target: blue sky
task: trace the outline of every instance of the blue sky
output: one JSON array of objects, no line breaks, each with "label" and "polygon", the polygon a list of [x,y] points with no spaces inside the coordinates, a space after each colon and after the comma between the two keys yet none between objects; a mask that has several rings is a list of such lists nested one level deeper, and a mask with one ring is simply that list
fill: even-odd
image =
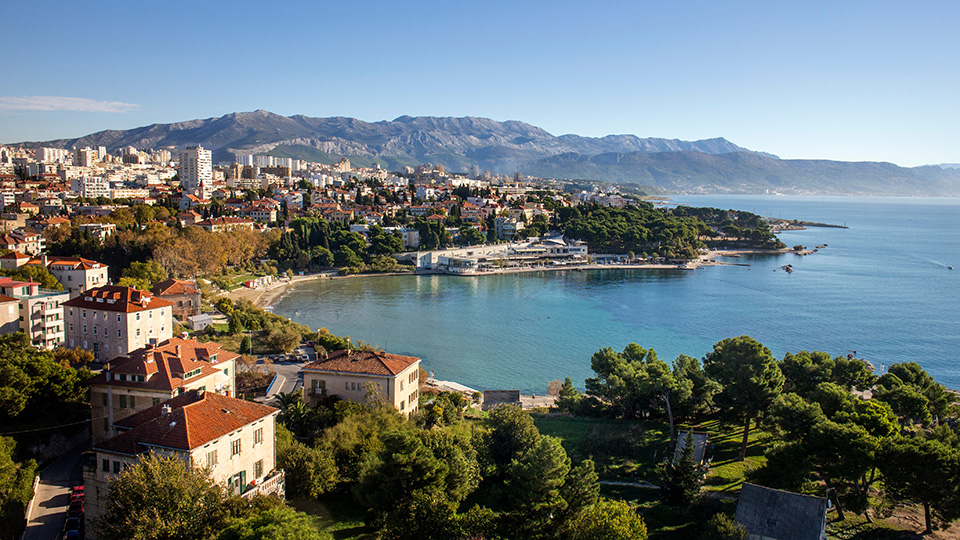
[{"label": "blue sky", "polygon": [[960,2],[603,2],[487,2],[369,1],[335,2],[84,2],[39,0],[6,5],[0,41],[0,142],[76,137],[104,129],[122,129],[262,109],[285,115],[348,116],[370,121],[389,120],[401,115],[472,116],[525,121],[555,134],[574,133],[589,136],[624,133],[691,140],[723,136],[739,145],[789,158],[888,161],[907,166],[960,161]]}]

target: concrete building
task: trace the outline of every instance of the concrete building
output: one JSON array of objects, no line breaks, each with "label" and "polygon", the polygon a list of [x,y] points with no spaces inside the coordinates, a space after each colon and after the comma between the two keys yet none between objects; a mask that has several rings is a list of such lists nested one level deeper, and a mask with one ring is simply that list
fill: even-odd
[{"label": "concrete building", "polygon": [[377,395],[406,415],[418,410],[420,358],[385,353],[376,351],[341,350],[305,365],[302,369],[306,401],[312,404],[334,395],[347,400],[362,403]]},{"label": "concrete building", "polygon": [[201,305],[201,293],[196,284],[192,282],[173,279],[169,279],[158,284],[154,287],[153,292],[156,296],[173,304],[173,315],[183,320],[189,317],[200,313]]},{"label": "concrete building", "polygon": [[156,345],[150,344],[134,351],[127,356],[113,359],[100,374],[89,381],[91,392],[91,435],[94,444],[116,435],[112,427],[117,421],[188,391],[200,389],[228,396],[235,394],[236,361],[241,355],[223,349],[220,344],[213,342],[202,343],[192,340],[172,338]]},{"label": "concrete building", "polygon": [[[65,340],[65,328],[64,305],[69,299],[69,293],[64,292],[41,289],[39,283],[16,281],[9,278],[0,278],[0,294],[11,297],[16,298],[18,302],[18,309],[19,329],[30,337],[31,343],[37,347],[51,349],[64,345]],[[0,318],[10,315],[6,314]]]},{"label": "concrete building", "polygon": [[181,184],[185,191],[204,199],[209,199],[213,186],[212,152],[199,146],[189,146],[180,151],[178,168]]},{"label": "concrete building", "polygon": [[89,198],[106,197],[110,197],[111,193],[109,180],[105,177],[101,176],[79,176],[70,180],[70,189],[82,197]]},{"label": "concrete building", "polygon": [[0,295],[0,334],[6,334],[20,331],[19,312],[19,301],[17,298],[5,295]]},{"label": "concrete building", "polygon": [[95,444],[87,454],[88,460],[84,466],[85,510],[87,520],[95,519],[103,513],[102,502],[107,495],[110,480],[116,477],[125,467],[133,465],[150,452],[183,460],[186,466],[208,469],[212,479],[234,493],[246,497],[261,494],[285,495],[283,470],[276,470],[275,426],[278,409],[201,390],[192,390],[115,422],[113,426],[120,434]]},{"label": "concrete building", "polygon": [[67,346],[83,348],[92,351],[97,362],[107,362],[114,358],[127,355],[132,351],[145,346],[153,340],[160,342],[172,337],[172,303],[156,297],[152,293],[128,287],[112,286],[103,286],[85,291],[81,296],[65,302],[67,329]]},{"label": "concrete building", "polygon": [[12,252],[0,257],[0,268],[7,269],[15,269],[25,265],[38,265],[46,267],[55,278],[59,281],[71,298],[77,296],[85,290],[107,284],[108,280],[108,266],[98,262],[78,257],[48,257],[46,254],[31,258]]}]

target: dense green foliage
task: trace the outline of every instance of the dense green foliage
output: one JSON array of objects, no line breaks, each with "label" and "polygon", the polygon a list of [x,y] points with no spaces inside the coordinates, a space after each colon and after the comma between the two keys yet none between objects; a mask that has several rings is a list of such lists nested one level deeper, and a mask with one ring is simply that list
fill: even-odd
[{"label": "dense green foliage", "polygon": [[62,291],[64,286],[52,275],[48,269],[41,265],[33,264],[28,264],[15,269],[0,269],[0,275],[10,277],[15,280],[39,283],[40,287],[49,290]]},{"label": "dense green foliage", "polygon": [[68,365],[64,366],[55,357],[53,352],[32,347],[26,334],[18,332],[0,336],[0,415],[9,419],[25,415],[31,418],[40,418],[50,415],[55,415],[64,402],[81,402],[85,400],[86,390],[82,383],[91,374],[85,370],[76,370]]},{"label": "dense green foliage", "polygon": [[24,518],[26,506],[33,496],[33,481],[37,468],[37,463],[31,459],[19,464],[14,459],[15,441],[8,437],[0,437],[0,538],[19,538],[23,531],[25,525]]},{"label": "dense green foliage", "polygon": [[247,540],[257,538],[284,540],[299,538],[310,540],[324,540],[330,537],[317,531],[314,519],[288,508],[280,498],[262,496],[246,499],[230,495],[210,478],[206,470],[187,466],[178,457],[166,457],[151,453],[142,457],[137,464],[127,467],[116,478],[112,479],[106,497],[102,500],[103,514],[92,525],[98,537],[104,540],[161,540],[178,538],[202,540]]}]

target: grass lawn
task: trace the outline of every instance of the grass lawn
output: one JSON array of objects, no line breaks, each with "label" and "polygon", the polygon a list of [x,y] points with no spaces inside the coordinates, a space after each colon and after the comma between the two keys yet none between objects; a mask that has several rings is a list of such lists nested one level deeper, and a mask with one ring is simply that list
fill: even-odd
[{"label": "grass lawn", "polygon": [[571,459],[576,463],[585,459],[594,459],[600,480],[632,481],[655,481],[655,465],[668,449],[668,430],[664,424],[657,422],[642,422],[629,420],[534,414],[533,417],[536,425],[543,434],[558,437]]},{"label": "grass lawn", "polygon": [[298,510],[317,517],[320,522],[320,530],[329,533],[337,540],[371,540],[375,537],[373,531],[364,524],[365,510],[355,503],[351,495],[342,493],[327,494],[316,500],[297,498],[290,501],[290,505]]}]

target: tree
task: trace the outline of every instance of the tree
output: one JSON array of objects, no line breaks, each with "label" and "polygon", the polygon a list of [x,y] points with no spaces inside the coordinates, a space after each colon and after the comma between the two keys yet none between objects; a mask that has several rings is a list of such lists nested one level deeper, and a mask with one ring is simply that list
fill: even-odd
[{"label": "tree", "polygon": [[140,459],[138,463],[123,470],[119,476],[111,480],[107,494],[102,499],[103,514],[94,524],[98,538],[103,540],[191,538],[205,538],[223,527],[225,517],[221,506],[226,498],[223,489],[213,481],[205,471],[186,466],[178,457],[165,457],[150,453]]},{"label": "tree", "polygon": [[217,536],[217,540],[322,540],[333,539],[329,533],[321,533],[318,529],[318,524],[316,518],[287,507],[276,507],[234,522]]},{"label": "tree", "polygon": [[0,437],[0,538],[19,538],[24,528],[24,518],[26,507],[33,495],[33,481],[37,466],[36,462],[31,459],[24,463],[14,461],[14,452],[16,445],[14,439],[7,437]]},{"label": "tree", "polygon": [[625,501],[603,499],[584,509],[562,526],[560,538],[567,540],[646,540],[648,533],[644,520],[634,508]]},{"label": "tree", "polygon": [[152,260],[145,262],[131,262],[129,268],[124,269],[121,275],[136,283],[141,290],[150,290],[152,287],[168,278],[168,272],[157,262]]},{"label": "tree", "polygon": [[684,443],[684,447],[678,457],[662,464],[659,469],[661,499],[667,504],[674,506],[686,506],[693,502],[700,490],[701,474],[693,460],[694,450],[692,431],[688,431]]},{"label": "tree", "polygon": [[29,338],[26,334],[18,332],[0,336],[0,415],[13,419],[30,408],[37,415],[53,414],[65,402],[81,402],[85,399],[86,389],[83,385],[83,380],[89,376],[91,372],[84,370],[76,370],[68,366],[63,366],[50,351],[39,350],[30,345]]},{"label": "tree", "polygon": [[935,518],[947,524],[960,518],[960,498],[956,489],[960,482],[958,475],[958,450],[936,441],[920,437],[903,437],[885,440],[881,450],[880,469],[884,476],[887,493],[896,501],[915,501],[922,504],[924,511],[925,534],[932,532]]},{"label": "tree", "polygon": [[15,280],[39,283],[41,288],[59,291],[63,291],[63,286],[50,272],[44,265],[28,264],[13,270],[0,270],[0,275],[8,276]]},{"label": "tree", "polygon": [[698,540],[744,540],[748,535],[747,530],[741,525],[735,522],[728,516],[722,513],[719,513],[712,516],[704,525]]},{"label": "tree", "polygon": [[736,338],[727,338],[715,344],[712,352],[708,353],[704,359],[704,366],[706,373],[719,382],[723,388],[716,398],[717,404],[721,406],[729,416],[742,419],[744,430],[739,460],[743,461],[745,457],[751,422],[760,412],[764,411],[781,392],[784,382],[784,377],[778,364],[768,349],[748,336],[741,336]]}]

